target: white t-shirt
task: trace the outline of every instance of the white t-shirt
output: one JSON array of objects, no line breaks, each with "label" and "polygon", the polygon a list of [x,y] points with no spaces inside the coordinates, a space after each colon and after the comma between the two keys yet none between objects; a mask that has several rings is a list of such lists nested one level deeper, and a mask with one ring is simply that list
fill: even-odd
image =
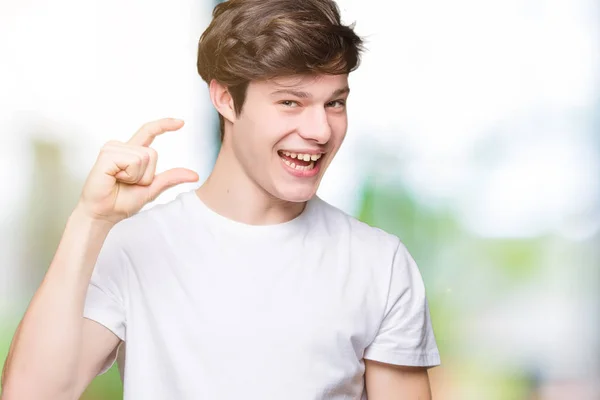
[{"label": "white t-shirt", "polygon": [[208,208],[192,190],[167,204],[155,206],[117,224],[110,232],[99,256],[88,291],[84,315],[107,327],[125,342],[123,373],[125,399],[163,400],[167,399],[354,400],[366,399],[364,388],[364,358],[398,365],[431,367],[440,363],[421,274],[409,253],[397,237],[362,223],[316,197],[309,201],[303,213],[289,222],[266,226],[247,225],[227,219]]}]

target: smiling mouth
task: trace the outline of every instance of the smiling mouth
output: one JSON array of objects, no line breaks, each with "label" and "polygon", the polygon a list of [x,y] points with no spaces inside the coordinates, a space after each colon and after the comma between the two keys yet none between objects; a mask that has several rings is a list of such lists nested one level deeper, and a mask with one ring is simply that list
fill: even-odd
[{"label": "smiling mouth", "polygon": [[286,151],[279,150],[278,153],[282,160],[290,167],[300,171],[309,171],[315,168],[315,166],[319,161],[322,158],[323,154],[317,154],[297,153]]}]

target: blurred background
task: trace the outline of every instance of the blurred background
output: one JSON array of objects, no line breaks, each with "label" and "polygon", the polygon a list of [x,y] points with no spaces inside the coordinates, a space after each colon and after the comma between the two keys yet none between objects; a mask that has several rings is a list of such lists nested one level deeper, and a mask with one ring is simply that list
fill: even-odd
[{"label": "blurred background", "polygon": [[[425,0],[421,1],[339,0],[345,22],[356,22],[356,31],[366,38],[368,50],[359,69],[351,75],[350,126],[345,143],[325,178],[318,195],[362,220],[398,235],[406,244],[422,270],[443,365],[430,371],[435,400],[600,399],[600,78],[600,3],[592,0]],[[183,130],[158,138],[155,147],[160,154],[159,170],[180,166],[197,170],[202,180],[208,176],[218,150],[218,120],[195,68],[197,40],[207,25],[215,2],[186,0],[77,1],[3,0],[0,4],[0,336],[0,362],[5,359],[13,332],[52,258],[68,216],[101,146],[110,139],[125,140],[144,122],[167,116],[185,119]],[[82,399],[122,399],[119,372],[115,368],[95,380]],[[163,194],[154,204],[166,202],[193,186],[182,185]]]}]

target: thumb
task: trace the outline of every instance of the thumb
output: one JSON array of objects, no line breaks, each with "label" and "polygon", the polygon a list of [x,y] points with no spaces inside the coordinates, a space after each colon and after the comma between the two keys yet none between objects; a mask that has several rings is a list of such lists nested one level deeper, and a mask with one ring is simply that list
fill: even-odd
[{"label": "thumb", "polygon": [[183,183],[189,183],[198,181],[199,177],[197,173],[191,170],[183,168],[175,168],[156,175],[148,188],[151,200],[155,199],[163,192],[170,188]]}]

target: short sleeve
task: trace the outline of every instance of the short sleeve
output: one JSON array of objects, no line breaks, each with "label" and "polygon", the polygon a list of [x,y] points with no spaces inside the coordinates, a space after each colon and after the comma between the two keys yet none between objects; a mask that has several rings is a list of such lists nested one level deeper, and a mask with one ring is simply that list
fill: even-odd
[{"label": "short sleeve", "polygon": [[[102,325],[111,331],[122,340],[125,340],[126,325],[123,289],[126,270],[128,259],[118,239],[118,224],[109,233],[102,247],[96,262],[88,288],[85,303],[83,316]],[[112,366],[117,352],[103,369],[102,373]]]},{"label": "short sleeve", "polygon": [[390,276],[390,281],[385,309],[379,329],[374,339],[366,349],[363,358],[390,364],[409,366],[431,367],[440,365],[440,357],[433,331],[425,289],[421,274],[415,262],[404,245],[400,243],[393,260]]}]

